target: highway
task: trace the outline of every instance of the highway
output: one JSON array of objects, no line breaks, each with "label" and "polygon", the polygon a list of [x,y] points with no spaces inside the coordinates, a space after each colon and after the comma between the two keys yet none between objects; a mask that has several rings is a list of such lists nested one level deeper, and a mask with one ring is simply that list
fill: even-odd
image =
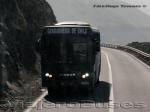
[{"label": "highway", "polygon": [[[142,62],[130,54],[119,50],[107,48],[102,48],[102,62],[100,79],[99,83],[95,86],[94,93],[89,94],[80,92],[81,90],[77,92],[72,92],[71,89],[67,93],[63,95],[49,96],[45,96],[47,92],[44,92],[42,96],[38,98],[36,102],[34,102],[33,106],[37,105],[33,112],[150,112],[150,68]],[[85,21],[100,29],[102,42],[106,43],[119,44],[123,45],[133,41],[150,41],[149,34],[150,36],[150,23],[149,21],[150,17],[146,13],[140,12],[147,9],[142,9],[130,8],[126,9],[122,8],[111,9],[101,8],[93,8],[93,4],[113,4],[117,5],[122,4],[127,4],[122,0],[113,0],[115,1],[109,0],[46,0],[52,7],[57,18],[58,22],[65,21]],[[31,112],[27,110],[26,112]]]},{"label": "highway", "polygon": [[[116,108],[114,112],[149,112],[150,110],[149,105],[150,107],[150,96],[149,98],[150,92],[150,83],[149,85],[150,79],[150,68],[146,65],[133,56],[129,54],[122,51],[111,49],[103,49],[104,52],[107,53],[107,54],[109,58],[112,70],[113,84],[114,98],[114,102],[118,104],[115,105]],[[125,103],[129,104],[128,107]],[[117,105],[119,104],[120,106]]]},{"label": "highway", "polygon": [[35,112],[150,112],[150,67],[146,65],[142,62],[130,54],[126,53],[126,52],[114,49],[106,48],[102,48],[102,63],[100,79],[99,83],[97,84],[95,88],[94,93],[86,94],[88,93],[80,93],[80,89],[79,92],[71,92],[70,90],[65,95],[47,96],[43,97],[45,98],[41,98],[34,111]]}]

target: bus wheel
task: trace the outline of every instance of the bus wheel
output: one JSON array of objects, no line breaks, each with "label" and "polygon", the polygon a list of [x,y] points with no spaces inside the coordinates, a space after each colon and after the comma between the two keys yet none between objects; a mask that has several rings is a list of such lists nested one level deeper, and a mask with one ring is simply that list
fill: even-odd
[{"label": "bus wheel", "polygon": [[98,71],[98,76],[96,80],[96,84],[100,83],[99,82],[100,72],[100,65]]}]

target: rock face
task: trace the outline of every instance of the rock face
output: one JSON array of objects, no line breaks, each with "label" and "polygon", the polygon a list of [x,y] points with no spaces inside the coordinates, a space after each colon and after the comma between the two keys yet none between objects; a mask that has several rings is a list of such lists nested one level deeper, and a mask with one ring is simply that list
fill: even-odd
[{"label": "rock face", "polygon": [[[56,23],[56,19],[52,9],[49,5],[45,0],[0,0],[0,93],[2,93],[5,89],[7,82],[12,83],[18,83],[24,79],[21,78],[22,76],[27,77],[33,77],[30,75],[34,75],[37,71],[35,66],[36,60],[36,54],[34,46],[34,44],[36,40],[40,35],[40,27],[46,25],[52,25]],[[25,72],[27,72],[30,74],[25,74]]]}]

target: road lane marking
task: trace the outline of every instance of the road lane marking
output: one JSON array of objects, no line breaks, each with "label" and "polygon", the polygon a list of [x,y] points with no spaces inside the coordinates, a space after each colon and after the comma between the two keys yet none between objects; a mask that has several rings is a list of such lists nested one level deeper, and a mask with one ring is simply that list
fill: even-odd
[{"label": "road lane marking", "polygon": [[106,57],[109,71],[108,75],[109,73],[109,83],[111,83],[111,87],[109,101],[109,106],[112,106],[110,107],[109,108],[109,112],[114,112],[114,98],[113,85],[112,74],[112,70],[109,58],[106,52],[102,51],[102,52]]},{"label": "road lane marking", "polygon": [[24,112],[36,112],[34,110],[39,102],[48,94],[47,90],[43,92],[32,104],[32,105],[27,108]]}]

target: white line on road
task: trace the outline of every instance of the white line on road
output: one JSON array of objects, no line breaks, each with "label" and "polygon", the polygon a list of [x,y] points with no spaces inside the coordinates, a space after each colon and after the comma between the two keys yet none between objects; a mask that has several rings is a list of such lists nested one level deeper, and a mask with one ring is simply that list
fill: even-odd
[{"label": "white line on road", "polygon": [[34,110],[40,101],[48,94],[47,90],[45,91],[41,94],[42,95],[38,97],[32,104],[32,105],[27,108],[24,112],[34,112],[32,111],[36,112]]},{"label": "white line on road", "polygon": [[109,58],[106,52],[102,52],[106,57],[108,65],[109,73],[109,83],[111,83],[111,87],[109,101],[109,112],[114,112],[114,98],[113,85],[112,74],[112,70]]}]

